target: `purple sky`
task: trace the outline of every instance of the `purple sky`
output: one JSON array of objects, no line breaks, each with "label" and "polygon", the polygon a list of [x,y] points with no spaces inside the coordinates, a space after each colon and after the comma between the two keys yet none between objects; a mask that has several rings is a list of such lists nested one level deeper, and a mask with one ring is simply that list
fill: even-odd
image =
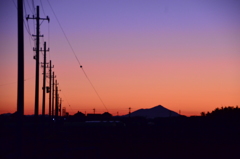
[{"label": "purple sky", "polygon": [[[118,111],[123,114],[127,112],[129,107],[136,109],[153,107],[159,104],[174,111],[180,110],[187,115],[196,115],[203,111],[210,111],[217,107],[240,104],[239,96],[240,92],[240,1],[236,0],[133,0],[91,0],[71,0],[65,1],[49,0],[77,56],[112,115]],[[46,58],[52,60],[62,92],[60,92],[65,99],[64,103],[70,114],[78,110],[83,111],[90,111],[94,108],[100,112],[105,111],[99,100],[81,71],[72,51],[65,38],[49,5],[47,0],[34,0],[34,4],[40,6],[41,17],[50,16],[50,25],[46,21],[41,24],[41,34],[45,34],[41,41],[41,46],[45,40],[51,51]],[[16,0],[0,2],[0,46],[1,50],[0,57],[0,102],[1,106],[0,113],[13,112],[16,108],[17,43],[17,17]],[[26,107],[25,113],[29,114],[33,113],[35,70],[35,62],[32,58],[34,54],[32,50],[34,43],[25,29],[25,79],[29,79],[25,83],[25,103]],[[26,14],[33,15],[33,9],[31,0],[25,0]],[[26,24],[30,29],[31,34],[35,33],[34,20],[29,20]],[[40,90],[40,105],[42,99]],[[39,80],[42,82],[42,75]],[[71,104],[71,109],[67,106]]]}]

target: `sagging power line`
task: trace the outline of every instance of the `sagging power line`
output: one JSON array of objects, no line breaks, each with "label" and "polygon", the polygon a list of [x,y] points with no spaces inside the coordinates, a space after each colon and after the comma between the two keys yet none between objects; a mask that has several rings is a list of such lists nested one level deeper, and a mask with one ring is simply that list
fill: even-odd
[{"label": "sagging power line", "polygon": [[53,13],[55,18],[56,18],[58,24],[61,29],[62,33],[63,31],[64,36],[67,41],[69,46],[70,46],[71,50],[74,55],[76,60],[77,60],[78,64],[82,70],[85,76],[93,89],[97,96],[101,102],[103,106],[104,106],[108,113],[108,110],[105,104],[100,96],[98,92],[91,81],[86,72],[83,68],[83,67],[80,62],[80,61],[77,56],[67,36],[59,20],[56,15],[56,14],[51,5],[49,1],[50,0],[47,0],[48,3]]}]

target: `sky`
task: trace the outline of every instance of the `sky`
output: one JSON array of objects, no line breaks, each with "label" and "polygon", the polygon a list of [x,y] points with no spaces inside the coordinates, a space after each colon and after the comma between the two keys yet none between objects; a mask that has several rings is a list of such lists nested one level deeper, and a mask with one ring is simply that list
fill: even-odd
[{"label": "sky", "polygon": [[[236,0],[117,0],[70,0],[66,1],[52,0],[24,0],[24,16],[36,14],[36,6],[40,6],[40,16],[44,18],[49,15],[50,23],[46,21],[41,22],[40,32],[45,36],[39,40],[41,48],[45,40],[50,50],[47,54],[47,61],[52,60],[53,67],[60,90],[59,94],[63,101],[62,106],[72,115],[79,111],[93,114],[93,108],[98,113],[108,112],[114,115],[123,115],[128,113],[129,107],[134,111],[143,108],[149,108],[160,105],[186,116],[198,115],[202,112],[211,111],[218,107],[240,105],[240,2]],[[17,0],[0,1],[0,114],[16,112],[17,103]],[[25,73],[24,114],[34,114],[35,88],[35,64],[33,47],[35,47],[34,37],[29,35],[36,34],[34,20],[25,21],[24,37],[25,57]],[[42,103],[42,74],[43,70],[41,67],[40,71],[39,102],[39,111],[41,115]],[[46,114],[48,114],[48,94],[46,94]],[[79,65],[83,67],[91,83],[87,79]],[[103,102],[98,97],[91,85],[92,83]],[[39,61],[44,62],[42,53]]]}]

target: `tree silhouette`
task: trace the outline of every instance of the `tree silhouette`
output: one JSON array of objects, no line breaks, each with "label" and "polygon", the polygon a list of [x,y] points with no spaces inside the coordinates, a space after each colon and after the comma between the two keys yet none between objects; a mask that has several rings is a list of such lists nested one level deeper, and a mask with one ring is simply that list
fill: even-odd
[{"label": "tree silhouette", "polygon": [[217,108],[210,113],[208,112],[206,115],[205,112],[201,112],[201,116],[212,117],[222,117],[235,118],[239,118],[240,116],[240,109],[237,105],[236,107],[232,106],[227,106],[229,107],[225,107]]},{"label": "tree silhouette", "polygon": [[201,112],[201,116],[206,116],[205,112]]}]

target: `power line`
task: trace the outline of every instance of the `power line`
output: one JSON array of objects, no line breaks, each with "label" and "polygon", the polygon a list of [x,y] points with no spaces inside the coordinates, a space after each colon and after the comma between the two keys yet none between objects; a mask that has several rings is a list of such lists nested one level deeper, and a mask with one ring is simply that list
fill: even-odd
[{"label": "power line", "polygon": [[[25,19],[22,20],[24,20],[24,24],[25,30],[26,30],[28,34],[29,42],[32,48],[32,44],[30,38],[33,40],[34,40],[32,37],[32,35],[30,29],[28,21],[27,24]],[[24,2],[23,0],[24,8],[25,16],[27,14],[26,11],[26,7]],[[14,4],[17,10],[18,10],[18,9],[15,2],[14,1],[14,0],[11,1],[14,3]]]},{"label": "power line", "polygon": [[87,79],[91,85],[98,97],[103,105],[107,111],[108,113],[108,110],[100,96],[97,91],[93,85],[91,81],[87,75],[85,71],[82,67],[81,65],[80,67],[82,70]]},{"label": "power line", "polygon": [[0,86],[3,86],[13,84],[18,83],[16,82],[13,82],[9,83],[1,84]]},{"label": "power line", "polygon": [[49,1],[50,0],[47,0],[48,3],[58,23],[68,43],[77,61],[85,76],[94,90],[94,91],[100,100],[103,105],[107,111],[108,111],[108,110],[102,99],[97,91],[91,81],[87,75],[80,62],[77,56],[76,55],[76,54],[69,40],[66,35],[66,34],[63,29],[53,9]]},{"label": "power line", "polygon": [[72,46],[65,33],[56,15],[49,1],[47,0],[48,3],[57,21],[66,39],[71,49],[74,54],[74,55],[77,60],[79,64],[80,65],[81,65],[79,59],[78,59],[74,50]]},{"label": "power line", "polygon": [[[13,82],[2,84],[0,86],[3,86],[13,84],[18,82],[16,81],[17,82]],[[34,77],[29,77],[31,78],[24,79],[24,82],[28,80],[33,78]]]},{"label": "power line", "polygon": [[17,10],[17,6],[16,3],[13,1],[15,0],[12,0],[13,3]]},{"label": "power line", "polygon": [[32,13],[33,14],[34,14],[34,10],[31,9],[33,8],[31,8],[29,3],[28,0],[26,0],[29,8]]},{"label": "power line", "polygon": [[[31,48],[33,48],[33,46],[31,40],[33,40],[34,42],[34,40],[31,33],[28,21],[26,23],[26,19],[24,19],[24,25],[26,30],[28,34],[28,37]],[[26,10],[26,6],[24,0],[23,2],[24,6],[25,16],[27,15]],[[26,25],[27,23],[27,27]]]},{"label": "power line", "polygon": [[73,110],[68,101],[64,93],[62,92],[63,95],[65,100],[66,100],[68,105],[71,109],[73,112]]},{"label": "power line", "polygon": [[[49,34],[50,30],[49,27],[50,23],[48,23],[48,45],[50,48],[50,40],[49,36],[50,32]],[[40,4],[44,15],[45,17],[46,15],[43,5],[42,0],[40,0]],[[50,58],[50,54],[48,54],[49,56],[49,60]],[[41,22],[40,26],[42,24]],[[44,38],[44,37],[43,36],[43,38]]]},{"label": "power line", "polygon": [[42,0],[40,0],[41,7],[44,14],[45,17],[46,15],[42,4]]},{"label": "power line", "polygon": [[35,7],[34,0],[32,0],[32,5],[34,13],[35,13]]}]

